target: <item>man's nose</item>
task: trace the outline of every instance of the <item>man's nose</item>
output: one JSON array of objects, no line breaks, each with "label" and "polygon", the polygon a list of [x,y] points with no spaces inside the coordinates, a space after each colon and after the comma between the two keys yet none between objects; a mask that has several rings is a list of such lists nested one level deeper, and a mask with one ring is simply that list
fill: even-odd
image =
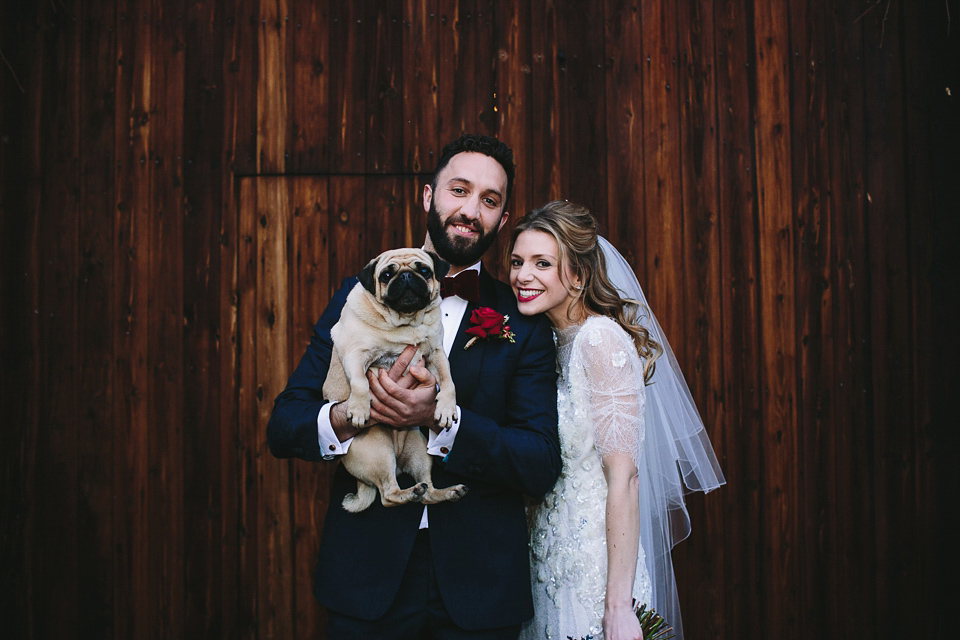
[{"label": "man's nose", "polygon": [[466,217],[470,219],[479,219],[480,215],[480,199],[479,195],[474,195],[467,200],[461,208],[461,213]]}]

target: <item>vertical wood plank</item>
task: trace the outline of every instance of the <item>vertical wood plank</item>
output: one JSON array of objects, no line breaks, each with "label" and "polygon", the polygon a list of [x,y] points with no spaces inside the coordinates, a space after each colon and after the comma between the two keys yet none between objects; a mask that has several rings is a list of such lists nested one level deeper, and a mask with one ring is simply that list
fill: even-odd
[{"label": "vertical wood plank", "polygon": [[[531,101],[531,38],[530,5],[526,3],[514,3],[497,7],[495,13],[495,40],[498,44],[495,70],[496,84],[497,136],[513,149],[517,170],[510,201],[507,207],[512,216],[501,235],[506,236],[516,220],[529,210],[542,203],[535,203],[532,196],[531,131],[533,116]],[[502,238],[498,241],[500,250],[496,255],[500,256],[503,248]]]},{"label": "vertical wood plank", "polygon": [[403,60],[402,89],[403,134],[405,155],[403,159],[403,170],[417,173],[433,171],[444,141],[439,140],[439,124],[444,115],[439,108],[440,81],[439,74],[440,64],[438,50],[440,23],[437,0],[409,0],[404,3],[402,51]]},{"label": "vertical wood plank", "polygon": [[459,120],[453,108],[456,85],[468,81],[456,75],[460,57],[463,55],[460,50],[461,45],[458,36],[459,4],[457,0],[436,0],[436,9],[438,18],[437,29],[437,89],[438,119],[437,123],[438,151],[448,142],[463,133],[459,128]]},{"label": "vertical wood plank", "polygon": [[[292,372],[309,344],[315,322],[321,315],[336,283],[330,277],[328,256],[330,251],[329,178],[303,177],[293,181],[293,209],[292,338],[291,359],[287,364],[287,372]],[[334,465],[293,460],[292,498],[293,502],[293,602],[295,606],[293,616],[295,637],[313,638],[322,637],[326,626],[326,613],[313,598],[312,587],[317,553],[329,496],[329,485]]]},{"label": "vertical wood plank", "polygon": [[259,10],[257,85],[257,172],[267,174],[275,174],[283,172],[286,166],[286,151],[288,116],[287,56],[290,27],[290,15],[286,0],[261,0]]},{"label": "vertical wood plank", "polygon": [[[0,354],[0,402],[4,406],[5,422],[0,434],[0,538],[0,562],[7,572],[0,586],[0,614],[11,637],[33,637],[37,612],[32,596],[36,589],[32,558],[39,550],[33,539],[37,449],[41,400],[40,361],[41,348],[39,302],[41,191],[41,136],[42,72],[44,64],[44,32],[35,28],[39,8],[20,3],[0,4],[0,38],[4,43],[4,56],[14,73],[0,74],[0,121],[12,134],[0,148]],[[7,51],[7,43],[18,43],[13,50]]]},{"label": "vertical wood plank", "polygon": [[960,357],[958,341],[938,338],[948,334],[954,301],[942,292],[960,290],[960,260],[957,253],[960,205],[948,195],[953,185],[952,176],[960,175],[960,161],[952,150],[960,136],[957,101],[943,89],[960,77],[960,40],[942,27],[948,11],[958,10],[955,1],[930,11],[919,5],[903,6],[903,60],[935,60],[935,64],[907,64],[903,66],[906,116],[907,209],[912,303],[912,333],[915,337],[912,367],[913,395],[916,400],[912,419],[919,436],[914,459],[918,474],[916,495],[919,512],[914,525],[918,541],[920,599],[925,611],[919,616],[917,633],[929,637],[946,637],[950,632],[954,605],[951,586],[960,564],[960,554],[949,536],[931,534],[949,530],[954,488],[960,486],[960,477],[954,455],[958,438],[953,419],[952,389],[956,389],[960,378],[953,363]]},{"label": "vertical wood plank", "polygon": [[558,19],[552,2],[531,4],[530,30],[529,34],[532,60],[531,85],[531,113],[538,115],[531,120],[530,148],[530,177],[533,187],[531,207],[539,206],[549,201],[562,197],[559,163],[555,161],[560,155],[559,124],[556,112],[559,108],[559,72],[557,63],[557,45]]},{"label": "vertical wood plank", "polygon": [[769,614],[767,632],[781,638],[798,638],[804,635],[794,602],[799,602],[798,577],[798,546],[797,479],[798,467],[804,465],[798,446],[796,397],[796,321],[793,291],[795,285],[794,230],[792,204],[792,178],[788,55],[790,50],[787,13],[785,6],[758,2],[754,8],[756,71],[756,145],[758,192],[758,259],[761,290],[759,305],[761,325],[760,342],[763,479],[762,491],[765,563],[763,577],[766,588],[778,596],[765,602]]},{"label": "vertical wood plank", "polygon": [[753,56],[749,42],[748,13],[744,0],[727,0],[716,6],[718,153],[718,216],[721,222],[722,325],[730,328],[720,350],[724,368],[723,388],[726,411],[735,420],[717,445],[726,452],[724,470],[728,484],[721,493],[728,511],[724,535],[726,581],[730,595],[725,602],[725,635],[762,638],[766,628],[766,612],[761,584],[762,569],[760,515],[760,395],[757,334],[759,330],[755,226],[756,222],[755,163],[751,126],[753,116],[751,67]]},{"label": "vertical wood plank", "polygon": [[256,174],[260,165],[259,154],[259,91],[261,79],[259,72],[260,49],[261,43],[260,0],[234,0],[230,6],[229,24],[234,27],[227,69],[237,84],[235,95],[234,117],[232,121],[233,130],[232,169],[242,175]]},{"label": "vertical wood plank", "polygon": [[261,637],[294,638],[292,607],[293,559],[291,529],[290,461],[273,458],[267,448],[265,430],[276,396],[282,391],[289,373],[291,320],[290,315],[290,235],[292,230],[289,185],[284,177],[258,179],[256,222],[257,270],[255,323],[251,328],[256,334],[256,431],[252,440],[257,473],[258,595],[258,632]]},{"label": "vertical wood plank", "polygon": [[604,53],[604,16],[602,3],[558,3],[558,18],[556,63],[558,68],[559,90],[555,116],[558,120],[559,147],[560,155],[554,160],[559,170],[559,197],[584,205],[593,212],[607,211],[606,167],[607,155],[605,146],[606,132]]},{"label": "vertical wood plank", "polygon": [[645,184],[641,177],[646,173],[643,127],[644,50],[642,17],[639,6],[632,3],[610,0],[604,4],[607,78],[605,94],[607,159],[607,211],[595,212],[610,239],[632,265],[644,287],[648,287],[643,255],[647,244],[644,217]]},{"label": "vertical wood plank", "polygon": [[[909,355],[914,347],[909,324],[909,309],[902,303],[910,297],[907,257],[907,227],[904,215],[906,196],[904,153],[907,143],[904,139],[903,72],[896,51],[900,49],[901,7],[894,6],[888,11],[882,5],[863,17],[865,77],[870,81],[870,90],[865,92],[866,146],[867,169],[865,177],[867,197],[866,211],[869,265],[874,443],[876,538],[877,589],[877,607],[881,610],[900,608],[916,611],[921,607],[913,525],[915,518],[916,470],[913,465],[915,438],[905,426],[911,424],[913,401],[900,376],[909,376]],[[899,618],[890,622],[894,633],[909,633],[910,621]],[[900,349],[889,348],[893,344],[901,345]]]},{"label": "vertical wood plank", "polygon": [[153,44],[149,70],[152,88],[150,104],[151,131],[149,165],[149,241],[148,342],[149,391],[147,404],[150,428],[147,437],[149,474],[147,497],[150,584],[147,616],[154,622],[150,633],[159,639],[184,634],[183,443],[183,234],[183,124],[184,72],[183,3],[155,2],[149,13]]},{"label": "vertical wood plank", "polygon": [[[441,122],[440,134],[441,144],[454,139],[462,133],[472,133],[486,135],[495,135],[496,119],[493,109],[494,101],[493,67],[494,63],[492,3],[488,0],[442,0],[440,46],[443,57],[441,82],[449,82],[451,92],[441,96],[441,103],[450,105],[444,111],[450,114],[449,119]],[[450,98],[449,104],[443,98]]]},{"label": "vertical wood plank", "polygon": [[371,225],[371,231],[367,239],[365,253],[361,258],[364,264],[383,251],[406,246],[406,228],[402,200],[404,195],[402,178],[391,176],[366,178],[366,200],[365,205],[367,220],[378,221]]},{"label": "vertical wood plank", "polygon": [[828,85],[835,98],[829,102],[830,163],[833,177],[830,195],[833,225],[831,229],[836,257],[835,287],[836,305],[835,347],[836,383],[834,390],[839,409],[830,425],[834,433],[834,453],[836,473],[834,517],[837,523],[836,544],[838,558],[829,581],[836,583],[837,635],[864,634],[870,636],[880,632],[877,619],[871,612],[876,611],[876,591],[855,586],[876,583],[875,544],[875,515],[873,507],[872,410],[870,404],[870,371],[871,367],[869,274],[868,261],[870,245],[867,240],[865,169],[866,134],[864,105],[865,87],[862,26],[856,22],[861,8],[847,5],[835,8],[828,22],[831,53],[835,55],[836,63],[827,66]]},{"label": "vertical wood plank", "polygon": [[330,180],[331,239],[330,270],[336,288],[344,278],[356,275],[372,256],[368,256],[369,236],[366,213],[365,191],[367,187],[366,179],[360,177],[346,176]]},{"label": "vertical wood plank", "polygon": [[288,145],[291,155],[287,163],[288,170],[298,173],[328,170],[330,165],[330,135],[329,100],[331,76],[336,70],[332,67],[329,47],[330,39],[330,16],[328,3],[311,0],[292,0],[291,5],[294,23],[290,35],[293,50],[291,94],[292,98],[290,108],[292,124],[289,128],[293,139]]},{"label": "vertical wood plank", "polygon": [[241,519],[240,457],[240,417],[239,390],[241,377],[238,328],[239,312],[239,286],[238,281],[240,242],[239,224],[240,198],[239,180],[234,172],[234,161],[239,144],[235,123],[241,108],[239,104],[242,83],[236,68],[237,48],[242,44],[244,27],[237,20],[238,3],[224,3],[222,37],[224,51],[221,63],[223,83],[220,162],[222,167],[219,176],[221,202],[218,256],[220,268],[217,288],[219,312],[217,327],[217,342],[219,374],[219,421],[216,425],[219,435],[221,520],[220,525],[220,601],[218,605],[222,622],[221,635],[225,637],[240,637],[242,558],[240,552]]},{"label": "vertical wood plank", "polygon": [[332,143],[331,154],[331,172],[360,173],[365,170],[366,130],[366,116],[369,98],[366,94],[367,86],[367,70],[370,40],[371,21],[360,3],[343,3],[333,2],[330,7],[331,24],[330,29],[330,67],[337,70],[331,83],[330,110]]},{"label": "vertical wood plank", "polygon": [[422,179],[408,176],[403,178],[403,196],[400,203],[403,208],[403,245],[421,247],[427,235],[426,224],[426,214],[424,210],[421,196],[426,177]]},{"label": "vertical wood plank", "polygon": [[[726,429],[732,429],[734,417],[725,412],[722,346],[726,336],[722,315],[721,233],[719,216],[718,149],[714,6],[710,0],[678,4],[677,19],[679,70],[678,86],[680,109],[684,265],[683,269],[685,360],[681,365],[715,449],[721,446]],[[674,555],[682,606],[685,632],[688,637],[719,637],[723,636],[726,550],[721,537],[726,528],[726,488],[703,498],[695,493],[687,500],[692,522],[692,536],[676,549]],[[722,467],[726,465],[726,457],[720,449],[717,454]]]},{"label": "vertical wood plank", "polygon": [[115,494],[111,466],[102,461],[113,459],[114,416],[113,411],[113,331],[116,321],[113,299],[114,250],[115,108],[116,53],[114,30],[100,28],[102,23],[116,24],[115,6],[111,3],[94,2],[79,6],[81,102],[79,106],[78,136],[83,141],[80,156],[80,182],[78,304],[78,342],[80,349],[78,412],[80,416],[77,453],[79,461],[78,548],[78,575],[82,577],[79,593],[77,634],[82,637],[110,638],[114,630],[113,574],[112,569],[113,545],[112,503]]},{"label": "vertical wood plank", "polygon": [[[78,123],[80,95],[78,55],[80,39],[79,7],[74,3],[61,6],[63,16],[46,7],[39,11],[38,27],[44,35],[41,86],[40,172],[38,178],[41,188],[38,248],[42,253],[38,275],[40,327],[39,382],[42,391],[35,451],[35,489],[32,497],[34,553],[31,558],[35,582],[32,597],[35,634],[40,637],[71,637],[78,622],[78,539],[75,533],[78,521],[78,433],[76,410],[78,401],[79,345],[75,339],[78,326],[77,292],[78,230],[80,184],[79,161],[80,147]],[[59,609],[57,617],[47,613]]]},{"label": "vertical wood plank", "polygon": [[369,40],[370,57],[367,70],[367,97],[365,166],[368,173],[396,172],[402,170],[404,153],[403,92],[402,88],[404,71],[402,46],[403,40],[403,8],[400,3],[377,3],[366,16],[370,22]]},{"label": "vertical wood plank", "polygon": [[113,485],[122,488],[114,502],[114,576],[115,638],[148,637],[153,624],[148,613],[149,555],[146,532],[149,528],[147,501],[149,376],[148,371],[148,312],[150,220],[150,106],[152,102],[150,75],[153,36],[149,19],[144,19],[133,2],[117,6],[117,109],[115,142],[117,163],[115,177],[116,191],[115,246],[114,302],[118,311],[118,322],[114,331],[115,362],[114,413],[119,426],[114,436]]},{"label": "vertical wood plank", "polygon": [[239,637],[255,639],[259,637],[258,620],[263,614],[259,594],[259,558],[261,538],[258,525],[259,445],[260,440],[259,413],[257,398],[257,285],[258,262],[257,240],[258,178],[244,178],[239,181],[239,196],[237,214],[237,323],[236,327],[238,367],[236,377],[237,419],[238,493],[238,565],[239,600],[238,621]]},{"label": "vertical wood plank", "polygon": [[668,338],[672,338],[678,359],[684,363],[686,355],[684,341],[675,339],[682,335],[683,306],[681,296],[672,295],[672,275],[682,273],[683,212],[681,183],[671,178],[680,174],[680,133],[678,90],[679,75],[677,53],[676,8],[673,3],[644,3],[641,7],[643,58],[643,98],[644,206],[646,226],[645,260],[646,264],[646,294]]},{"label": "vertical wood plank", "polygon": [[223,482],[223,447],[220,357],[218,338],[223,310],[220,295],[221,279],[231,280],[232,265],[224,272],[221,267],[221,216],[225,214],[223,191],[224,108],[224,16],[211,4],[192,4],[184,13],[183,178],[183,339],[184,343],[183,396],[184,559],[184,626],[198,637],[222,637],[227,629],[222,604],[233,585],[223,582],[224,557],[223,552],[224,494],[230,485]]},{"label": "vertical wood plank", "polygon": [[798,533],[798,557],[804,569],[800,574],[800,635],[809,636],[815,629],[836,628],[838,612],[828,594],[838,589],[829,568],[837,558],[830,529],[830,503],[835,475],[831,422],[835,412],[832,395],[836,385],[832,360],[834,351],[833,318],[834,264],[831,211],[828,196],[831,171],[828,144],[825,65],[826,53],[822,26],[824,5],[817,0],[792,3],[789,14],[791,50],[791,110],[793,201],[797,239],[796,299],[798,355],[797,427],[800,433],[798,454],[804,462],[799,469],[797,505],[802,516]]}]

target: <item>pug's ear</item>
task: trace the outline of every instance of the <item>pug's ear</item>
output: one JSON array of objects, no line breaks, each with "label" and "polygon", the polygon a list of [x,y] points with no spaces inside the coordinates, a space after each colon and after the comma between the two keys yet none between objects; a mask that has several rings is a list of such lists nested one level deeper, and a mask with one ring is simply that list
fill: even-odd
[{"label": "pug's ear", "polygon": [[437,280],[441,280],[450,270],[450,264],[441,259],[437,254],[431,251],[426,251],[433,261],[434,265],[434,270]]},{"label": "pug's ear", "polygon": [[372,260],[363,268],[359,274],[359,280],[363,287],[372,294],[376,295],[376,279],[375,274],[377,265],[379,260],[379,256]]}]

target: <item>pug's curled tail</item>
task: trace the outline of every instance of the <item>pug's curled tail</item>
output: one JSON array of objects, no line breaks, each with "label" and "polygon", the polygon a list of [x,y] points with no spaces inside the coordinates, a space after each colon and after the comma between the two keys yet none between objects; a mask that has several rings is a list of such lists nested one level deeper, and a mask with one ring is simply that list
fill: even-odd
[{"label": "pug's curled tail", "polygon": [[343,498],[342,505],[345,510],[351,513],[357,513],[366,509],[373,503],[377,496],[377,488],[359,481],[357,481],[358,488],[357,492],[348,494]]}]

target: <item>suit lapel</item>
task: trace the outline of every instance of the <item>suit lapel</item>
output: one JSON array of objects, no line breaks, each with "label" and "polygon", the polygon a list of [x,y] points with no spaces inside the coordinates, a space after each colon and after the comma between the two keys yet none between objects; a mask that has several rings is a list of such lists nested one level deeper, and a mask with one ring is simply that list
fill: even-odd
[{"label": "suit lapel", "polygon": [[468,349],[464,349],[471,336],[465,332],[471,325],[470,318],[474,310],[481,307],[490,307],[496,309],[497,295],[495,280],[481,266],[480,281],[480,304],[469,303],[459,327],[457,335],[451,349],[449,360],[456,387],[457,401],[461,407],[470,407],[480,380],[480,375],[488,341],[483,339],[478,340]]}]

